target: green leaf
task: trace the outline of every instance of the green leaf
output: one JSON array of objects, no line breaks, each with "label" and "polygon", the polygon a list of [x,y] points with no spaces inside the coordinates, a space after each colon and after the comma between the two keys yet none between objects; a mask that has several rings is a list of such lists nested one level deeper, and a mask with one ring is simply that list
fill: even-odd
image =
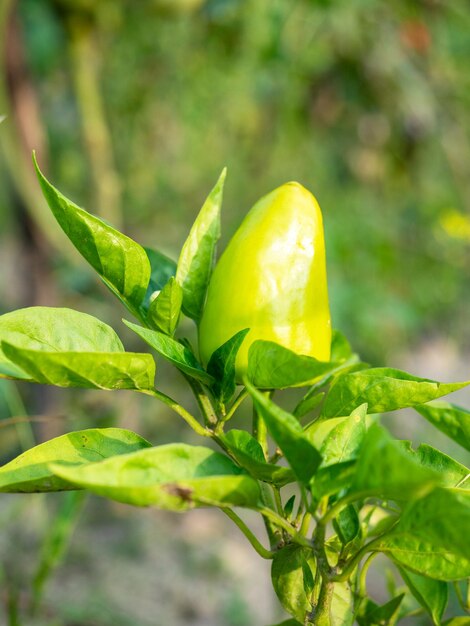
[{"label": "green leaf", "polygon": [[467,616],[459,616],[461,617],[457,617],[449,619],[442,623],[442,626],[470,626],[470,618]]},{"label": "green leaf", "polygon": [[420,444],[416,450],[412,450],[410,442],[404,442],[404,446],[421,466],[429,468],[439,473],[441,486],[450,487],[458,487],[462,489],[470,489],[470,470],[447,455],[436,449],[426,444]]},{"label": "green leaf", "polygon": [[368,364],[352,359],[341,364],[335,369],[315,383],[308,391],[295,408],[293,412],[299,419],[321,404],[327,394],[327,387],[332,385],[332,383],[340,377],[345,376],[346,374],[364,370],[370,367]]},{"label": "green leaf", "polygon": [[29,375],[8,359],[1,348],[1,341],[7,341],[18,347],[37,350],[76,351],[92,351],[117,352],[124,351],[124,347],[114,330],[104,323],[89,315],[65,308],[41,307],[29,307],[10,312],[0,316],[0,378],[4,376],[21,379],[30,379]]},{"label": "green leaf", "polygon": [[101,352],[49,352],[38,350],[29,350],[17,347],[4,341],[1,345],[6,356],[28,374],[31,380],[38,383],[64,387],[71,387],[92,388],[106,390],[126,389],[133,390],[148,390],[154,388],[155,370],[155,363],[151,355],[143,353],[116,352],[105,353]]},{"label": "green leaf", "polygon": [[404,449],[403,445],[391,437],[386,430],[377,424],[373,424],[369,429],[364,439],[356,464],[356,469],[351,488],[352,492],[356,491],[399,500],[421,496],[440,483],[440,477],[437,472],[421,465],[416,461],[413,454]]},{"label": "green leaf", "polygon": [[310,356],[299,355],[292,351],[272,341],[255,340],[250,347],[248,354],[248,366],[247,377],[254,386],[264,389],[280,389],[284,388],[310,385],[312,381],[334,370],[340,364],[329,362],[322,362]]},{"label": "green leaf", "polygon": [[309,424],[305,427],[304,432],[305,435],[315,448],[320,450],[328,436],[338,425],[348,420],[348,416],[343,417],[324,419],[320,418]]},{"label": "green leaf", "polygon": [[177,267],[176,262],[160,252],[151,248],[145,247],[144,249],[149,260],[151,271],[150,278],[146,293],[142,304],[142,308],[147,311],[153,296],[157,291],[161,291],[171,278],[176,276],[176,271]]},{"label": "green leaf", "polygon": [[435,626],[440,626],[442,618],[448,602],[448,586],[446,582],[431,579],[413,572],[403,567],[398,567],[399,571],[404,581],[413,595],[416,599],[430,615]]},{"label": "green leaf", "polygon": [[295,494],[288,499],[283,508],[285,518],[291,520],[292,518],[293,511],[296,498]]},{"label": "green leaf", "polygon": [[200,506],[241,506],[256,508],[260,493],[259,484],[238,467],[226,456],[201,446],[192,446],[180,443],[175,443],[152,448],[81,467],[72,467],[56,463],[52,465],[52,469],[57,476],[99,495],[121,502],[138,506],[152,506],[169,510],[184,510]]},{"label": "green leaf", "polygon": [[346,361],[354,357],[358,358],[356,354],[354,353],[350,344],[346,337],[337,329],[333,329],[332,333],[331,348],[331,361],[337,361],[339,362]]},{"label": "green leaf", "polygon": [[349,487],[353,479],[355,473],[356,461],[349,461],[332,465],[319,469],[311,482],[311,489],[313,497],[318,500],[325,496],[335,494]]},{"label": "green leaf", "polygon": [[470,492],[458,489],[438,488],[419,500],[412,502],[404,511],[397,525],[373,547],[386,553],[397,563],[417,573],[439,580],[450,581],[470,577],[470,544],[468,540],[468,530],[470,526]]},{"label": "green leaf", "polygon": [[415,410],[419,413],[438,429],[470,452],[470,412],[465,409],[444,401],[435,401],[415,407]]},{"label": "green leaf", "polygon": [[467,386],[470,382],[448,383],[442,383],[427,379],[419,378],[399,370],[388,368],[373,368],[340,376],[335,380],[332,386],[323,406],[322,414],[327,417],[346,415],[363,403],[368,403],[368,410],[370,414],[392,411],[403,408],[416,406],[440,397]]},{"label": "green leaf", "polygon": [[296,545],[291,544],[276,552],[272,562],[271,575],[272,583],[276,594],[283,608],[290,614],[303,623],[306,612],[311,610],[310,596],[306,594],[304,586],[304,576],[305,562],[309,567],[310,571],[315,571],[315,561],[312,551]]},{"label": "green leaf", "polygon": [[333,591],[333,595],[330,610],[330,616],[331,626],[353,626],[354,616],[352,602],[353,598],[349,583],[335,583]]},{"label": "green leaf", "polygon": [[138,310],[144,298],[150,277],[150,264],[145,250],[138,244],[109,225],[99,218],[88,213],[69,200],[48,182],[41,172],[34,155],[33,159],[39,181],[44,195],[54,216],[64,232],[79,252],[85,258],[101,277],[110,290],[134,313]]},{"label": "green leaf", "polygon": [[366,432],[367,404],[364,404],[353,411],[350,416],[336,424],[328,434],[322,444],[320,449],[320,453],[323,457],[322,466],[330,465],[350,460],[356,458],[364,439]]},{"label": "green leaf", "polygon": [[258,441],[246,431],[233,429],[220,436],[221,439],[233,457],[241,467],[245,468],[253,477],[259,480],[276,485],[280,487],[292,482],[296,479],[291,469],[266,462],[262,448]]},{"label": "green leaf", "polygon": [[[284,609],[303,624],[306,612],[311,610],[310,598],[312,583],[311,573],[315,573],[315,561],[312,551],[302,547],[291,544],[278,551],[273,558],[271,576],[274,589]],[[335,583],[330,611],[330,626],[351,626],[353,621],[352,597],[348,584]],[[307,569],[311,572],[309,576]]]},{"label": "green leaf", "polygon": [[333,522],[334,527],[343,545],[346,545],[356,538],[360,531],[360,521],[356,510],[353,505],[349,505],[341,510]]},{"label": "green leaf", "polygon": [[374,602],[368,599],[367,602],[364,614],[358,617],[358,622],[360,626],[384,626],[390,623],[397,614],[399,610],[405,594],[400,594],[383,605],[378,605]]},{"label": "green leaf", "polygon": [[286,620],[285,620],[280,623],[273,625],[274,626],[302,626],[302,624],[296,620],[294,619],[288,619]]},{"label": "green leaf", "polygon": [[314,588],[314,576],[312,570],[305,557],[302,560],[302,569],[303,587],[307,597],[310,597]]},{"label": "green leaf", "polygon": [[72,466],[77,466],[99,461],[105,458],[128,453],[150,447],[150,443],[138,435],[130,431],[117,428],[106,428],[104,429],[91,429],[73,432],[57,437],[30,449],[0,468],[0,492],[45,492],[72,489],[77,488],[56,475],[50,470],[50,463],[59,462]]},{"label": "green leaf", "polygon": [[297,419],[301,419],[310,412],[316,409],[323,401],[326,395],[326,392],[319,392],[309,396],[306,396],[298,403],[293,412],[293,414]]},{"label": "green leaf", "polygon": [[215,186],[210,193],[205,202],[193,225],[179,257],[176,278],[183,290],[183,312],[189,317],[197,321],[200,319],[204,305],[206,293],[213,267],[214,261],[216,244],[220,236],[220,215],[226,171],[225,167]]},{"label": "green leaf", "polygon": [[173,335],[177,326],[179,320],[183,296],[181,287],[173,276],[169,280],[157,296],[151,302],[147,314],[147,321],[153,326],[165,334],[171,336]]},{"label": "green leaf", "polygon": [[10,370],[10,376],[31,380],[41,383],[68,387],[73,386],[106,389],[148,389],[153,388],[155,374],[155,363],[150,355],[125,352],[121,342],[113,329],[90,315],[64,308],[30,307],[0,316],[0,370],[4,374]]},{"label": "green leaf", "polygon": [[307,485],[321,463],[321,455],[304,435],[303,430],[297,419],[292,414],[288,413],[272,402],[268,397],[257,390],[246,380],[245,385],[253,399],[255,405],[265,423],[271,435],[280,448],[298,480]]},{"label": "green leaf", "polygon": [[224,410],[225,405],[231,400],[235,392],[236,387],[235,372],[235,362],[238,352],[245,337],[250,329],[245,329],[238,332],[222,345],[214,351],[210,358],[207,368],[207,372],[214,378],[214,382],[211,388],[213,395]]},{"label": "green leaf", "polygon": [[198,380],[207,385],[211,386],[215,380],[202,368],[190,350],[172,338],[160,332],[148,329],[123,319],[124,323],[154,349],[164,358],[186,374]]}]

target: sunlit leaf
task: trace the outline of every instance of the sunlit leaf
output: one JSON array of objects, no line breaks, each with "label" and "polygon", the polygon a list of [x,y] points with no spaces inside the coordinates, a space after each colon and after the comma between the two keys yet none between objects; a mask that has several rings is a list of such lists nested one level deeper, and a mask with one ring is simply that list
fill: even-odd
[{"label": "sunlit leaf", "polygon": [[409,504],[395,527],[381,539],[376,547],[386,553],[398,563],[417,573],[440,580],[458,580],[470,576],[470,543],[468,539],[468,528],[470,528],[470,491],[456,489],[438,488],[422,498]]},{"label": "sunlit leaf", "polygon": [[243,341],[250,329],[244,329],[237,333],[221,346],[211,355],[207,368],[207,372],[214,378],[214,382],[211,388],[212,392],[219,404],[223,407],[231,400],[235,392],[236,387],[235,370],[235,363],[238,352]]},{"label": "sunlit leaf", "polygon": [[435,401],[415,407],[415,410],[419,413],[438,429],[470,452],[470,411],[447,402],[443,401]]},{"label": "sunlit leaf", "polygon": [[335,381],[331,388],[323,406],[322,414],[327,417],[346,415],[363,403],[367,403],[369,413],[380,413],[418,405],[440,397],[467,386],[470,382],[442,383],[427,379],[419,378],[399,370],[388,368],[374,368],[339,376]]},{"label": "sunlit leaf", "polygon": [[147,313],[147,321],[155,328],[165,334],[173,336],[179,320],[183,296],[181,288],[174,277],[170,277],[169,281],[165,285],[157,296],[150,303]]},{"label": "sunlit leaf", "polygon": [[402,577],[413,595],[428,613],[431,617],[435,626],[440,626],[442,618],[448,602],[448,586],[446,582],[432,579],[415,573],[401,566],[399,570]]},{"label": "sunlit leaf", "polygon": [[50,440],[28,450],[0,468],[0,492],[33,492],[56,491],[67,489],[75,489],[76,487],[53,473],[50,468],[51,463],[60,462],[68,466],[77,466],[100,461],[106,458],[128,453],[150,447],[150,443],[138,435],[130,431],[117,428],[108,428],[104,429],[90,429],[72,432]]},{"label": "sunlit leaf", "polygon": [[54,216],[64,232],[79,252],[92,266],[115,295],[133,312],[138,311],[146,292],[150,277],[150,265],[148,257],[144,249],[138,244],[99,218],[87,212],[68,199],[47,181],[40,170],[34,156],[34,163],[39,181],[44,195]]},{"label": "sunlit leaf", "polygon": [[125,324],[153,348],[164,358],[186,374],[208,385],[212,385],[214,380],[202,367],[198,362],[190,350],[174,339],[162,333],[148,329],[123,319]]},{"label": "sunlit leaf", "polygon": [[260,493],[259,484],[224,455],[204,447],[175,443],[152,448],[81,467],[76,467],[55,463],[51,467],[54,473],[65,480],[99,495],[121,502],[138,506],[154,506],[162,509],[175,510],[184,510],[200,506],[243,506],[252,508],[257,506]]},{"label": "sunlit leaf", "polygon": [[206,293],[214,262],[216,244],[220,236],[220,213],[223,195],[223,189],[227,170],[224,168],[215,186],[210,193],[205,202],[193,225],[179,257],[176,275],[176,279],[183,289],[183,312],[189,317],[197,321],[200,319],[204,304]]},{"label": "sunlit leaf", "polygon": [[248,369],[247,376],[251,383],[258,388],[265,389],[279,389],[283,388],[310,385],[313,381],[338,367],[338,363],[322,362],[310,356],[299,355],[292,351],[272,341],[256,340],[250,347],[248,355]]},{"label": "sunlit leaf", "polygon": [[290,466],[300,482],[308,484],[321,462],[320,454],[304,435],[303,430],[297,419],[291,414],[285,411],[275,404],[265,395],[254,388],[250,383],[246,381],[247,388],[262,418],[265,422],[270,433],[282,451]]}]

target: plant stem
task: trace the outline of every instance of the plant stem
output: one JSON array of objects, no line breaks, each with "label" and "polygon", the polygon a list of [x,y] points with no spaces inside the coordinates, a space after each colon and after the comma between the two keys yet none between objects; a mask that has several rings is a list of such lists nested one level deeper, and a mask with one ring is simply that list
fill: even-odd
[{"label": "plant stem", "polygon": [[253,424],[252,428],[253,436],[260,444],[263,451],[264,456],[266,460],[269,458],[269,453],[267,439],[267,428],[265,423],[262,417],[259,413],[256,407],[255,403],[253,403]]},{"label": "plant stem", "polygon": [[275,556],[275,551],[272,551],[264,547],[245,523],[232,509],[228,508],[221,508],[222,511],[235,523],[251,544],[255,550],[262,558],[267,559],[271,559]]},{"label": "plant stem", "polygon": [[458,602],[460,606],[464,611],[468,613],[470,610],[470,606],[466,605],[460,585],[461,584],[457,581],[456,580],[453,584],[456,594]]},{"label": "plant stem", "polygon": [[306,511],[303,517],[300,529],[299,531],[301,535],[306,536],[307,536],[312,518],[312,514],[307,511]]},{"label": "plant stem", "polygon": [[277,511],[280,515],[284,517],[284,510],[282,502],[279,488],[277,486],[273,485],[272,487],[276,506]]},{"label": "plant stem", "polygon": [[314,609],[309,623],[313,624],[315,626],[331,626],[330,611],[334,588],[334,583],[329,580],[328,577],[322,577],[322,581],[317,605]]},{"label": "plant stem", "polygon": [[342,582],[348,580],[348,579],[355,568],[359,563],[364,556],[369,552],[374,551],[374,545],[380,541],[385,533],[377,537],[372,540],[364,545],[348,562],[343,569],[341,573],[333,575],[330,579],[337,582]]},{"label": "plant stem", "polygon": [[279,515],[274,511],[265,507],[261,507],[263,508],[258,509],[261,514],[273,522],[278,526],[284,530],[291,536],[293,541],[299,545],[310,548],[312,548],[312,542],[300,534],[289,522]]},{"label": "plant stem", "polygon": [[215,411],[210,399],[204,389],[201,383],[193,378],[181,372],[187,381],[195,397],[205,421],[206,425],[212,428],[216,426],[218,422],[218,419]]},{"label": "plant stem", "polygon": [[367,577],[368,570],[373,560],[378,556],[379,552],[372,552],[367,558],[363,566],[362,567],[359,579],[358,594],[362,597],[366,597],[367,593],[366,581]]},{"label": "plant stem", "polygon": [[315,529],[312,546],[313,546],[313,550],[317,560],[317,565],[323,577],[329,577],[331,573],[331,568],[326,555],[325,546],[326,526],[320,523],[318,523]]},{"label": "plant stem", "polygon": [[169,407],[184,419],[189,426],[199,435],[206,437],[210,437],[212,434],[209,430],[205,428],[183,407],[170,397],[163,393],[154,389],[152,390],[141,390],[142,393],[158,398],[158,399]]},{"label": "plant stem", "polygon": [[220,424],[224,423],[230,420],[233,416],[243,401],[247,398],[249,394],[245,387],[243,388],[238,395],[227,413],[220,422]]},{"label": "plant stem", "polygon": [[367,574],[370,566],[373,560],[378,556],[379,552],[374,552],[369,555],[364,564],[362,568],[358,579],[357,586],[357,590],[356,594],[354,598],[354,620],[360,612],[362,608],[363,603],[367,597],[367,585],[366,587],[367,579]]}]

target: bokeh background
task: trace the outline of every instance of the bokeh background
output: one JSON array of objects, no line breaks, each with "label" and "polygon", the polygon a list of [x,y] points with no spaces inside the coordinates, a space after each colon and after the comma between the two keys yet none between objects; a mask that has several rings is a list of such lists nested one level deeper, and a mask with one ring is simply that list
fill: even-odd
[{"label": "bokeh background", "polygon": [[[67,306],[91,313],[114,325],[130,349],[140,347],[120,323],[123,313],[55,225],[41,196],[31,166],[31,149],[54,184],[80,205],[106,219],[141,242],[176,258],[194,217],[223,166],[228,166],[223,218],[222,247],[252,204],[262,195],[283,182],[296,178],[315,193],[323,209],[326,232],[330,296],[334,322],[369,363],[391,365],[441,380],[469,379],[470,324],[470,6],[463,0],[145,0],[0,0],[0,114],[7,117],[0,126],[0,313],[35,304]],[[200,511],[181,516],[129,509],[99,500],[57,496],[2,497],[0,508],[0,622],[13,626],[148,626],[152,625],[259,626],[283,617],[269,587],[269,569],[217,512]],[[157,443],[192,437],[166,409],[128,393],[74,392],[0,382],[0,456],[5,461],[37,441],[83,426],[117,424],[137,430]],[[430,432],[418,417],[405,412],[387,423],[398,436],[430,441],[465,460],[448,442]],[[181,382],[161,363],[161,389],[172,392]]]}]

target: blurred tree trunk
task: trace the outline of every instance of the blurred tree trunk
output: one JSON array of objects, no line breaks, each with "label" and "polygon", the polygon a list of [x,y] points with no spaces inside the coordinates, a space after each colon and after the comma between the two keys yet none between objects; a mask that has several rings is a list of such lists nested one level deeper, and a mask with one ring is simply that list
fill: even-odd
[{"label": "blurred tree trunk", "polygon": [[[23,35],[13,2],[5,1],[1,20],[3,49],[1,55],[3,61],[4,79],[0,101],[8,117],[5,123],[8,132],[2,137],[7,165],[12,183],[12,214],[17,225],[16,232],[19,242],[18,258],[15,263],[16,273],[19,279],[19,298],[21,306],[42,305],[53,305],[58,301],[50,266],[51,246],[45,234],[54,222],[49,211],[40,210],[45,208],[31,162],[31,153],[34,148],[37,152],[43,168],[47,165],[45,135],[41,119],[39,102],[27,64],[24,49]],[[57,413],[56,393],[53,389],[43,386],[32,388],[33,402],[29,407],[34,413],[43,414]],[[48,439],[62,432],[56,420],[42,423],[40,437]]]}]

